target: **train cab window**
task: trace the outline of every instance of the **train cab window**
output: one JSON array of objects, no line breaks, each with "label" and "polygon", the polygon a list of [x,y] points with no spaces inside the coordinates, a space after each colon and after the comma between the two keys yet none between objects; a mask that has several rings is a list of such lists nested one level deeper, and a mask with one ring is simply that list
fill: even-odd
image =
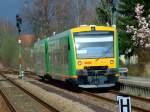
[{"label": "train cab window", "polygon": [[109,58],[114,57],[114,32],[106,31],[97,31],[93,32],[84,32],[76,33],[74,34],[75,40],[75,46],[76,50],[77,58]]}]

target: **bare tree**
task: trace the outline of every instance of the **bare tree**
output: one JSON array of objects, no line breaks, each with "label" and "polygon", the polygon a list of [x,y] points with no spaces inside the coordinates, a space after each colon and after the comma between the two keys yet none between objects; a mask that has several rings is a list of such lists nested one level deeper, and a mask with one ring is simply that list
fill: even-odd
[{"label": "bare tree", "polygon": [[80,24],[93,24],[95,22],[96,18],[96,9],[95,11],[96,7],[96,0],[81,0],[80,2],[79,0],[79,5],[80,13],[79,11],[80,20]]},{"label": "bare tree", "polygon": [[16,29],[14,25],[6,19],[7,20],[0,20],[0,62],[3,63],[4,66],[7,67],[13,67],[15,66],[16,68],[17,64],[17,49],[18,51],[17,46],[17,39],[15,35]]},{"label": "bare tree", "polygon": [[100,4],[99,2],[99,7],[96,8],[97,16],[97,23],[102,25],[106,25],[106,23],[107,23],[111,24],[111,19],[112,13],[111,12],[111,8],[109,4],[110,4],[109,1],[110,0],[101,0]]},{"label": "bare tree", "polygon": [[24,0],[24,5],[25,4],[22,13],[24,17],[27,22],[31,27],[33,32],[41,38],[46,35],[48,35],[52,34],[53,31],[57,32],[61,32],[63,31],[71,28],[77,26],[77,22],[78,20],[80,24],[93,24],[96,18],[96,12],[95,10],[96,6],[96,1],[98,0],[78,0],[78,3],[77,0],[34,0],[31,2],[28,0]]},{"label": "bare tree", "polygon": [[52,19],[54,15],[55,11],[54,10],[55,6],[54,5],[54,0],[33,0],[32,3],[25,0],[24,3],[26,3],[23,8],[22,12],[23,17],[28,24],[29,25],[31,26],[33,33],[39,37],[40,38],[44,38],[42,37],[50,35],[51,29],[52,31],[51,27]]},{"label": "bare tree", "polygon": [[13,26],[11,22],[10,23],[7,19],[5,20],[0,20],[0,47],[2,43],[5,39],[5,37],[9,35],[10,34],[14,34],[14,33],[16,30],[15,26]]},{"label": "bare tree", "polygon": [[68,21],[69,15],[68,14],[69,8],[69,4],[70,0],[58,0],[54,3],[56,4],[55,16],[56,20],[56,24],[57,28],[56,27],[56,32],[61,32],[67,29],[68,29]]}]

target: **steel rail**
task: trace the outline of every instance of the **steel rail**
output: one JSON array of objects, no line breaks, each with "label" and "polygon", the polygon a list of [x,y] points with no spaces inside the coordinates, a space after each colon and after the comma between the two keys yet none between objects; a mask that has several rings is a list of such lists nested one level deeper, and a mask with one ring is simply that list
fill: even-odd
[{"label": "steel rail", "polygon": [[[101,96],[97,95],[94,94],[86,91],[83,91],[83,94],[90,96],[95,98],[104,100],[112,103],[116,103],[117,105],[117,101],[112,99]],[[149,110],[139,107],[132,105],[131,104],[131,108],[136,111],[141,112],[150,112],[150,110]]]},{"label": "steel rail", "polygon": [[23,91],[28,95],[30,96],[39,103],[49,110],[53,112],[60,112],[60,111],[53,107],[48,104],[36,96],[32,94],[32,93],[28,91],[24,88],[19,85],[14,81],[2,74],[0,74],[4,77],[14,85]]},{"label": "steel rail", "polygon": [[[111,99],[101,96],[85,91],[82,91],[82,93],[89,96],[94,97],[98,99],[100,99],[110,102],[114,104],[117,104],[117,101],[116,101],[112,99]],[[131,106],[132,110],[134,110],[140,112],[138,111],[143,112],[150,112],[150,110],[149,110],[139,107],[133,105]],[[147,99],[140,97],[126,94],[123,95],[126,95],[131,96],[131,97],[139,100],[144,101],[148,103],[150,103],[150,100],[148,99]],[[115,91],[110,91],[111,93],[115,94]],[[117,96],[119,94],[123,94],[122,93],[118,93],[118,94],[117,93],[116,91]],[[30,78],[31,78],[31,77],[30,76]],[[61,89],[61,86],[60,87]]]},{"label": "steel rail", "polygon": [[0,93],[2,96],[2,97],[7,105],[10,111],[13,112],[17,112],[15,108],[11,103],[6,96],[2,91],[0,88]]},{"label": "steel rail", "polygon": [[[117,101],[116,101],[112,99],[111,99],[101,96],[95,94],[90,92],[84,91],[83,90],[78,88],[79,89],[75,88],[76,91],[82,91],[83,94],[90,96],[95,98],[104,100],[110,102],[114,104],[117,104]],[[143,112],[150,112],[150,110],[147,110],[133,105],[130,107],[134,110],[140,112],[138,111]],[[56,85],[60,88],[67,88],[62,85],[58,85],[60,84]],[[28,78],[33,78],[31,77],[30,77]],[[73,89],[71,88],[70,88],[71,90]],[[67,89],[69,88],[68,86]],[[54,86],[55,86],[55,85],[54,84]],[[112,92],[112,91],[111,90],[111,92]]]},{"label": "steel rail", "polygon": [[142,97],[129,94],[116,91],[111,90],[110,92],[115,95],[119,95],[120,94],[129,96],[134,99],[136,100],[140,100],[147,103],[150,103],[150,99]]}]

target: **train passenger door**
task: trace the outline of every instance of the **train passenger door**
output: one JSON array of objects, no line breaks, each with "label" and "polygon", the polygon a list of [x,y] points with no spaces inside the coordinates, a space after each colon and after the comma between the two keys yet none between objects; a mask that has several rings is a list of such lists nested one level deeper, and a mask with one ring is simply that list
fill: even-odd
[{"label": "train passenger door", "polygon": [[50,71],[49,60],[49,54],[48,45],[48,41],[46,39],[45,44],[45,72],[47,75]]}]

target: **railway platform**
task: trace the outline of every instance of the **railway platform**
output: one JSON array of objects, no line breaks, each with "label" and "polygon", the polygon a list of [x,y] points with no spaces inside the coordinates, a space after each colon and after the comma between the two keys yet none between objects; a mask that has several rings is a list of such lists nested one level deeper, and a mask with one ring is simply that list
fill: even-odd
[{"label": "railway platform", "polygon": [[150,77],[148,78],[140,77],[128,76],[123,78],[122,76],[119,80],[119,82],[124,83],[132,84],[141,86],[145,87],[149,87],[150,89]]},{"label": "railway platform", "polygon": [[150,96],[150,78],[138,77],[128,76],[125,78],[120,78],[119,81],[119,87],[121,92],[124,93],[129,93],[136,96],[147,97],[149,100]]}]

